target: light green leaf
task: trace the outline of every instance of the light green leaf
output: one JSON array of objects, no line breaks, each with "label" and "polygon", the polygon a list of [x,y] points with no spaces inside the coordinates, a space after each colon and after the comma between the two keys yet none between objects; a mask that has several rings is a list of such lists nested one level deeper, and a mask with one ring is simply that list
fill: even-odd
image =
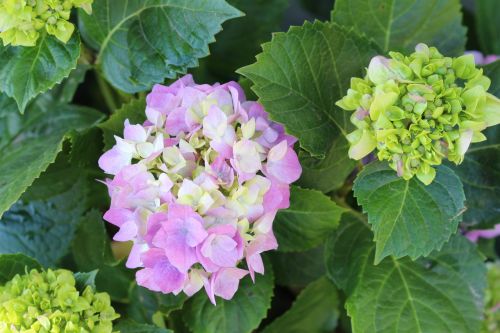
[{"label": "light green leaf", "polygon": [[434,252],[426,258],[415,261],[405,258],[397,260],[393,257],[386,258],[377,265],[373,265],[375,248],[371,239],[372,235],[368,226],[347,213],[338,231],[327,246],[327,267],[336,284],[347,292],[346,308],[351,320],[352,332],[362,332],[379,333],[383,332],[420,333],[436,332],[443,333],[477,333],[481,322],[484,291],[486,284],[486,271],[482,257],[471,243],[461,236],[454,236],[443,248],[440,252]]},{"label": "light green leaf", "polygon": [[338,136],[333,142],[324,159],[318,159],[311,156],[306,151],[300,151],[299,156],[302,169],[301,177],[297,183],[300,186],[317,190],[326,193],[339,189],[344,183],[346,179],[354,169],[357,162],[348,157],[349,144],[344,136]]},{"label": "light green leaf", "polygon": [[73,257],[79,270],[84,271],[89,271],[101,267],[106,264],[110,264],[115,261],[111,250],[110,243],[100,212],[96,210],[90,210],[79,223],[78,229],[72,243],[72,249]]},{"label": "light green leaf", "polygon": [[354,194],[364,211],[368,216],[368,220],[371,225],[375,235],[376,246],[375,263],[379,263],[384,257],[391,255],[398,257],[409,256],[413,259],[427,255],[432,251],[438,249],[456,232],[458,224],[462,219],[465,197],[460,179],[454,174],[452,170],[444,166],[438,167],[437,176],[431,184],[426,186],[414,177],[409,182],[400,177],[385,162],[373,162],[364,168],[355,181],[354,186]]},{"label": "light green leaf", "polygon": [[15,254],[0,254],[0,286],[11,280],[14,276],[18,274],[22,275],[28,272],[32,269],[41,269],[40,264],[34,259],[27,256],[19,253]]},{"label": "light green leaf", "polygon": [[296,288],[303,288],[325,274],[324,253],[324,248],[322,245],[313,249],[301,252],[286,252],[272,251],[267,254],[272,264],[275,277],[276,284]]},{"label": "light green leaf", "polygon": [[55,38],[46,34],[42,34],[35,47],[9,46],[3,46],[0,42],[0,91],[2,91],[16,100],[19,110],[23,113],[29,101],[41,93],[47,91],[68,76],[72,70],[76,68],[78,58],[80,54],[80,40],[78,34],[74,34],[69,41],[65,44]]},{"label": "light green leaf", "polygon": [[71,130],[81,130],[91,126],[100,120],[103,115],[92,109],[68,105],[53,105],[51,109],[45,110],[32,110],[23,116],[22,125],[18,131],[6,140],[0,140],[0,153],[2,157],[2,163],[0,163],[0,191],[2,195],[0,199],[0,215],[12,205],[33,182],[55,159],[57,155],[61,151],[67,132]]},{"label": "light green leaf", "polygon": [[273,227],[279,246],[279,251],[301,251],[313,248],[317,246],[321,243],[337,228],[341,215],[345,210],[337,205],[325,195],[318,191],[300,188],[292,185],[290,197],[290,208],[279,211],[274,222]]},{"label": "light green leaf", "polygon": [[135,99],[124,105],[118,110],[112,114],[110,118],[98,125],[103,131],[105,145],[104,149],[109,150],[116,142],[113,136],[123,137],[124,123],[127,118],[131,124],[142,124],[146,119],[145,110],[146,106],[146,102],[144,98],[139,99]]},{"label": "light green leaf", "polygon": [[114,326],[114,329],[118,330],[122,333],[174,333],[171,330],[147,324],[143,324],[135,322],[131,320],[122,320],[118,324]]},{"label": "light green leaf", "polygon": [[313,155],[323,157],[331,147],[334,140],[339,134],[346,134],[352,128],[349,119],[350,114],[335,106],[335,102],[341,98],[348,89],[351,77],[361,76],[371,57],[377,53],[369,42],[352,32],[330,23],[306,23],[300,27],[291,27],[287,33],[275,33],[271,42],[262,45],[263,52],[257,56],[257,62],[249,66],[241,68],[238,72],[247,77],[254,83],[253,89],[273,120],[284,124],[288,132],[299,139],[302,147]]},{"label": "light green leaf", "polygon": [[500,11],[500,2],[496,0],[480,0],[475,2],[475,21],[477,34],[482,51],[488,54],[500,54],[500,20],[498,20],[498,14]]},{"label": "light green leaf", "polygon": [[266,317],[267,312],[271,305],[271,300],[273,293],[273,274],[270,265],[266,265],[266,271],[264,275],[257,274],[255,284],[253,284],[249,276],[244,277],[240,282],[239,288],[232,300],[227,301],[217,297],[217,306],[211,304],[206,294],[202,291],[197,294],[187,301],[183,310],[184,320],[192,331],[198,333],[249,333],[258,327],[262,319]]},{"label": "light green leaf", "polygon": [[412,52],[418,43],[425,43],[432,46],[436,46],[444,55],[457,56],[463,54],[466,40],[466,28],[461,24],[462,20],[461,5],[459,0],[431,0],[425,1],[411,0],[337,0],[332,15],[332,21],[347,27],[351,27],[375,41],[384,52],[393,51]]},{"label": "light green leaf", "polygon": [[339,297],[336,288],[325,276],[309,285],[300,293],[290,309],[274,321],[261,332],[266,333],[280,333],[284,332],[291,333],[316,332],[333,332],[337,325],[337,321],[339,317]]},{"label": "light green leaf", "polygon": [[219,32],[224,21],[241,16],[240,12],[222,0],[134,0],[124,1],[102,0],[94,3],[92,16],[80,10],[79,15],[82,35],[86,43],[99,50],[97,62],[101,65],[105,77],[113,86],[125,92],[132,93],[148,90],[155,83],[161,83],[167,78],[175,78],[178,73],[185,73],[188,68],[197,66],[197,59],[209,55],[208,44],[214,41],[214,35]]}]

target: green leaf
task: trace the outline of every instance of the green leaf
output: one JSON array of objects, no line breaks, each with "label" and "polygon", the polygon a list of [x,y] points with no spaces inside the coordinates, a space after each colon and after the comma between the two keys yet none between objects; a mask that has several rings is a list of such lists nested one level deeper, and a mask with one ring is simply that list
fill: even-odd
[{"label": "green leaf", "polygon": [[40,264],[34,259],[23,254],[18,253],[16,254],[0,254],[0,286],[11,280],[14,276],[18,274],[22,275],[28,272],[32,269],[41,269]]},{"label": "green leaf", "polygon": [[70,105],[55,105],[45,112],[34,110],[24,115],[22,120],[23,126],[7,140],[0,140],[0,152],[2,159],[0,166],[0,191],[2,195],[0,199],[0,215],[7,210],[48,166],[53,163],[57,155],[62,149],[67,132],[71,130],[81,130],[91,126],[101,119],[102,115],[96,111],[92,109]]},{"label": "green leaf", "polygon": [[487,54],[500,54],[500,22],[498,19],[498,14],[500,11],[500,2],[496,0],[481,0],[475,2],[475,19],[477,35],[481,46],[481,50]]},{"label": "green leaf", "polygon": [[127,309],[127,315],[131,318],[139,322],[153,323],[153,318],[157,313],[161,313],[162,315],[167,316],[173,311],[181,309],[188,296],[182,293],[178,295],[168,294],[162,294],[157,292],[153,292],[145,288],[135,285],[130,291],[129,299],[130,303]]},{"label": "green leaf", "polygon": [[264,275],[257,274],[255,284],[253,284],[249,276],[244,277],[240,282],[239,288],[232,300],[227,301],[217,297],[217,306],[211,304],[206,294],[202,291],[198,293],[186,302],[183,312],[184,316],[184,320],[192,331],[198,333],[249,333],[258,327],[262,319],[266,317],[267,312],[270,307],[273,294],[273,274],[270,265],[266,265],[266,271]]},{"label": "green leaf", "polygon": [[438,167],[437,176],[431,184],[426,186],[414,177],[409,182],[400,177],[385,162],[374,162],[364,168],[355,181],[354,186],[354,194],[365,213],[367,213],[375,235],[376,246],[375,263],[379,263],[384,257],[391,255],[398,257],[409,256],[413,259],[427,255],[432,251],[440,248],[456,231],[464,210],[465,197],[460,179],[454,174],[452,170],[444,166]]},{"label": "green leaf", "polygon": [[455,236],[443,248],[440,252],[433,252],[429,257],[415,261],[405,258],[397,260],[393,257],[386,258],[377,265],[373,265],[374,255],[374,245],[371,240],[372,234],[367,226],[356,217],[350,214],[346,214],[340,228],[327,246],[327,266],[336,284],[347,292],[346,308],[351,320],[353,332],[392,332],[425,333],[429,332],[450,333],[478,333],[482,315],[483,299],[486,282],[485,276],[486,272],[482,257],[471,243],[461,236]]},{"label": "green leaf", "polygon": [[306,151],[300,151],[299,156],[302,169],[301,177],[297,183],[300,186],[317,190],[326,193],[339,189],[344,183],[347,177],[351,174],[355,167],[357,162],[348,157],[349,142],[342,136],[338,136],[333,142],[324,159],[318,159],[311,156]]},{"label": "green leaf", "polygon": [[88,194],[84,180],[80,179],[67,191],[46,199],[27,202],[20,201],[15,204],[5,213],[0,221],[0,253],[22,253],[37,259],[42,265],[53,268],[68,251],[79,220],[84,213],[86,208],[82,203]]},{"label": "green leaf", "polygon": [[283,14],[289,4],[289,0],[256,0],[252,1],[244,0],[227,0],[230,4],[244,12],[245,16],[239,19],[230,21],[224,24],[224,29],[217,37],[217,42],[210,46],[211,55],[207,59],[207,65],[210,72],[226,80],[235,79],[234,71],[239,68],[250,63],[254,60],[254,56],[260,51],[260,45],[271,38],[271,33],[280,30]]},{"label": "green leaf", "polygon": [[490,78],[491,80],[491,85],[488,91],[489,92],[499,98],[500,98],[500,60],[498,60],[494,62],[482,67],[484,70],[484,74]]},{"label": "green leaf", "polygon": [[95,279],[98,272],[98,270],[92,270],[94,271],[86,272],[80,272],[74,273],[75,280],[76,282],[76,286],[79,292],[82,293],[88,285],[94,289],[92,290],[96,290]]},{"label": "green leaf", "polygon": [[135,271],[125,267],[124,262],[121,262],[114,265],[104,265],[100,267],[96,279],[96,285],[98,290],[108,293],[113,301],[124,303],[129,303],[129,292],[132,286],[135,282]]},{"label": "green leaf", "polygon": [[351,126],[348,113],[335,106],[335,102],[341,98],[348,89],[351,77],[361,76],[371,57],[377,53],[369,42],[352,32],[330,23],[315,22],[305,24],[300,27],[291,27],[287,33],[275,33],[271,42],[262,45],[263,52],[257,56],[257,62],[249,66],[238,69],[239,73],[249,78],[254,84],[253,89],[272,119],[285,125],[288,132],[298,138],[302,147],[313,155],[322,157],[328,152],[337,136],[349,132]]},{"label": "green leaf", "polygon": [[459,0],[433,0],[429,1],[409,0],[337,0],[332,15],[332,21],[344,26],[352,28],[374,40],[384,52],[392,51],[409,52],[414,51],[415,45],[419,43],[425,43],[432,46],[436,46],[443,54],[457,56],[463,54],[466,40],[466,28],[461,24],[462,20],[461,5]]},{"label": "green leaf", "polygon": [[122,1],[102,0],[94,3],[92,16],[80,10],[79,14],[81,31],[84,39],[88,44],[99,50],[97,62],[101,65],[105,77],[115,87],[128,93],[133,93],[150,89],[154,83],[161,83],[167,78],[175,78],[178,73],[185,73],[188,68],[197,66],[197,59],[209,55],[208,44],[214,41],[214,35],[219,32],[224,21],[241,16],[240,12],[222,0],[136,0]]},{"label": "green leaf", "polygon": [[261,332],[266,333],[279,333],[284,332],[291,333],[314,332],[333,332],[337,325],[337,321],[339,317],[339,299],[337,291],[334,285],[325,276],[309,285],[300,293],[290,309],[274,321]]},{"label": "green leaf", "polygon": [[118,330],[122,333],[174,333],[171,330],[147,324],[141,324],[131,320],[123,320],[113,327],[117,332]]},{"label": "green leaf", "polygon": [[0,90],[12,97],[16,100],[19,110],[23,113],[29,101],[38,95],[50,89],[69,75],[72,70],[76,68],[78,58],[80,54],[80,40],[78,34],[74,34],[69,41],[65,44],[53,37],[46,34],[42,34],[35,47],[7,46],[0,45]]},{"label": "green leaf", "polygon": [[146,119],[145,111],[146,105],[146,100],[143,98],[139,99],[135,99],[124,105],[118,110],[112,114],[110,118],[98,125],[103,131],[104,141],[105,145],[104,149],[108,150],[116,143],[114,136],[118,136],[123,137],[124,122],[127,118],[131,124],[142,124]]},{"label": "green leaf", "polygon": [[72,243],[72,249],[73,257],[79,270],[87,271],[102,267],[103,265],[114,262],[113,254],[112,253],[109,238],[104,225],[100,212],[96,210],[90,210],[79,223],[80,224]]},{"label": "green leaf", "polygon": [[324,253],[323,246],[319,246],[319,247],[309,250],[301,252],[285,252],[273,251],[267,254],[272,264],[276,282],[277,285],[288,286],[294,288],[301,288],[306,286],[325,274]]},{"label": "green leaf", "polygon": [[337,205],[321,192],[292,186],[290,197],[290,208],[278,212],[273,226],[276,237],[278,241],[280,251],[301,251],[313,248],[317,246],[321,243],[337,228],[341,215],[345,210]]}]

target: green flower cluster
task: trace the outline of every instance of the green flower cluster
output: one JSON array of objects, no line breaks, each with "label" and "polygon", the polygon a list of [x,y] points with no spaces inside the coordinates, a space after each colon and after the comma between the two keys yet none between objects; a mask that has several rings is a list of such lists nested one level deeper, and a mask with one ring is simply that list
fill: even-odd
[{"label": "green flower cluster", "polygon": [[72,8],[75,7],[81,8],[90,14],[93,0],[0,0],[0,37],[3,41],[4,45],[34,46],[43,30],[65,43],[69,40],[75,28],[69,20]]},{"label": "green flower cluster", "polygon": [[420,43],[409,57],[397,52],[389,52],[390,58],[376,56],[371,61],[365,78],[352,78],[350,88],[344,98],[337,102],[338,106],[345,110],[352,111],[351,121],[357,129],[346,136],[351,145],[348,155],[354,159],[361,159],[377,148],[378,160],[388,160],[391,167],[404,179],[411,179],[414,175],[425,184],[430,184],[433,180],[436,172],[433,167],[442,163],[443,157],[457,164],[461,163],[471,142],[478,142],[486,139],[481,131],[500,122],[500,100],[487,92],[490,85],[490,79],[483,75],[483,70],[475,67],[473,55],[466,55],[456,58],[445,57],[435,48]]},{"label": "green flower cluster", "polygon": [[493,332],[500,332],[500,263],[488,263],[488,287],[486,291],[485,298],[485,317],[483,322],[482,333]]},{"label": "green flower cluster", "polygon": [[119,317],[111,306],[109,295],[105,293],[96,293],[88,285],[81,295],[75,287],[75,280],[72,273],[66,270],[54,270],[41,272],[34,270],[24,275],[17,275],[10,281],[0,288],[0,333],[33,333],[37,332],[44,333],[82,333],[86,332],[99,333],[112,333],[112,320]]}]

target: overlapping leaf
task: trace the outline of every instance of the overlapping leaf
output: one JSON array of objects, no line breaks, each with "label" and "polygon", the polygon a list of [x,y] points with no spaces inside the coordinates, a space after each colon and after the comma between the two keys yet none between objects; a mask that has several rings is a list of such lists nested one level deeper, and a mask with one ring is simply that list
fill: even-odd
[{"label": "overlapping leaf", "polygon": [[13,278],[17,274],[25,274],[26,271],[30,271],[32,269],[40,269],[41,267],[39,263],[34,259],[22,254],[19,253],[15,254],[0,254],[0,285],[2,285]]},{"label": "overlapping leaf", "polygon": [[393,332],[424,333],[429,332],[452,333],[469,333],[478,332],[481,323],[483,298],[486,285],[486,269],[479,254],[471,243],[461,236],[455,236],[438,252],[433,252],[427,258],[412,262],[409,258],[397,259],[389,256],[377,265],[373,264],[375,250],[370,230],[361,216],[346,214],[337,234],[327,245],[326,251],[329,255],[327,262],[329,273],[337,285],[345,291],[347,296],[346,308],[351,320],[353,332]]},{"label": "overlapping leaf", "polygon": [[466,28],[461,25],[462,19],[460,0],[432,0],[428,1],[410,0],[336,0],[331,20],[347,27],[351,27],[375,41],[384,52],[393,51],[412,52],[416,44],[423,43],[438,47],[440,51],[447,55],[460,55],[464,52]]},{"label": "overlapping leaf", "polygon": [[431,184],[426,186],[414,177],[409,182],[402,178],[384,162],[374,162],[364,168],[357,178],[354,184],[354,194],[368,216],[368,220],[374,231],[376,244],[375,263],[379,262],[385,257],[391,255],[398,257],[409,256],[414,259],[440,248],[457,229],[458,224],[462,219],[465,197],[461,181],[452,170],[444,166],[439,167],[436,178]]},{"label": "overlapping leaf", "polygon": [[83,37],[88,44],[99,50],[98,60],[107,79],[112,85],[121,90],[130,93],[147,90],[155,83],[163,82],[167,78],[175,78],[178,73],[183,73],[189,68],[197,65],[197,59],[209,55],[208,44],[214,41],[214,35],[221,30],[221,24],[226,20],[240,16],[240,12],[222,0],[133,0],[125,1],[104,0],[93,3],[93,14],[89,15],[82,11],[79,12],[80,26]]},{"label": "overlapping leaf", "polygon": [[353,32],[344,29],[334,24],[317,22],[307,23],[300,27],[293,27],[286,33],[275,33],[271,42],[262,45],[263,52],[257,56],[257,62],[237,71],[254,82],[253,89],[273,120],[284,124],[290,134],[299,138],[302,147],[313,155],[322,157],[327,153],[336,137],[341,134],[346,134],[351,127],[349,119],[350,114],[336,107],[334,103],[346,93],[351,77],[363,75],[363,70],[371,57],[377,53],[370,43]]}]

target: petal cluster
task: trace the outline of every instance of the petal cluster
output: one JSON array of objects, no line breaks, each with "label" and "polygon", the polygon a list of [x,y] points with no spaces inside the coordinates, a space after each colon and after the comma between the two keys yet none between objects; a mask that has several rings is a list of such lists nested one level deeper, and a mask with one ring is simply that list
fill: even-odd
[{"label": "petal cluster", "polygon": [[105,172],[115,176],[106,181],[111,198],[111,206],[103,218],[120,228],[114,239],[118,241],[134,241],[127,263],[130,268],[142,268],[136,275],[138,284],[155,291],[178,294],[182,291],[190,296],[204,288],[214,305],[216,295],[229,300],[237,290],[240,279],[249,273],[253,280],[255,273],[265,273],[261,256],[262,252],[278,248],[271,228],[277,210],[289,207],[289,184],[300,178],[301,168],[293,146],[297,139],[286,134],[282,125],[272,122],[259,102],[247,101],[240,86],[233,82],[220,85],[196,85],[189,74],[170,86],[156,85],[147,97],[146,120],[144,124],[131,124],[126,120],[123,138],[116,136],[116,145],[99,159],[99,165]]},{"label": "petal cluster", "polygon": [[31,332],[76,332],[81,333],[88,332],[111,333],[113,329],[112,321],[119,317],[111,306],[109,295],[105,293],[95,293],[89,285],[81,294],[75,287],[75,280],[72,273],[66,270],[50,270],[44,271],[33,270],[23,275],[17,275],[3,286],[0,286],[0,332],[10,333]]},{"label": "petal cluster", "polygon": [[68,41],[73,33],[75,28],[73,24],[69,21],[72,7],[81,8],[90,14],[93,0],[5,0],[0,2],[0,36],[5,46],[10,44],[16,46],[34,46],[41,34],[46,33],[54,36],[65,44]]},{"label": "petal cluster", "polygon": [[497,125],[500,121],[500,100],[487,92],[491,81],[483,74],[483,70],[475,67],[474,56],[470,54],[455,58],[445,57],[439,53],[437,49],[423,44],[418,44],[415,52],[408,56],[395,52],[389,52],[390,58],[376,56],[371,61],[365,78],[352,78],[348,94],[336,103],[344,110],[353,111],[351,121],[357,129],[346,136],[350,144],[349,157],[360,160],[375,149],[380,160],[388,160],[391,167],[406,180],[415,176],[426,185],[433,181],[436,172],[433,166],[441,164],[443,159],[447,159],[457,164],[461,163],[468,148],[471,143],[487,140],[481,132],[489,126]]}]

